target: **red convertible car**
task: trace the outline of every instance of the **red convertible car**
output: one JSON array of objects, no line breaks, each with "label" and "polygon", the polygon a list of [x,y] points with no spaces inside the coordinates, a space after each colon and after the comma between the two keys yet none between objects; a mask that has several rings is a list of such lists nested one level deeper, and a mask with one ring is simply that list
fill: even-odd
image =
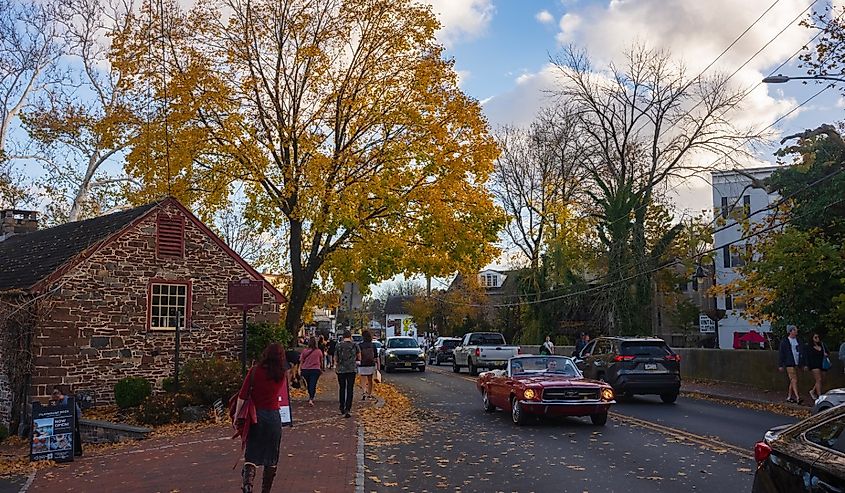
[{"label": "red convertible car", "polygon": [[543,356],[526,355],[510,358],[506,369],[485,372],[477,379],[477,386],[482,395],[485,411],[492,412],[497,408],[511,412],[513,422],[518,425],[524,424],[529,415],[546,416],[590,416],[592,423],[596,425],[602,425],[606,423],[610,405],[615,403],[613,389],[603,382],[585,379],[571,358],[562,356]]}]

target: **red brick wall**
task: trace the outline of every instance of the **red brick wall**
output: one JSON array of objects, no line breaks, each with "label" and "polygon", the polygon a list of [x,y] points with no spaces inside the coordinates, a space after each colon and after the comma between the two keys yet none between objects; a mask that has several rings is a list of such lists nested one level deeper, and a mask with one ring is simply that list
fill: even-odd
[{"label": "red brick wall", "polygon": [[[64,384],[76,391],[85,390],[93,392],[97,403],[113,401],[113,384],[127,376],[142,376],[157,383],[173,373],[174,333],[147,330],[148,288],[151,278],[191,282],[190,326],[181,332],[181,359],[204,356],[222,355],[238,359],[241,345],[241,314],[238,309],[226,306],[227,283],[250,275],[217,244],[186,218],[184,259],[156,259],[156,213],[180,214],[180,210],[169,204],[155,211],[143,221],[103,248],[52,284],[48,289],[59,288],[50,298],[51,312],[37,330],[34,347],[33,397],[48,396],[51,385]],[[278,308],[271,293],[265,290],[265,304],[249,311],[249,320],[278,320]]]}]

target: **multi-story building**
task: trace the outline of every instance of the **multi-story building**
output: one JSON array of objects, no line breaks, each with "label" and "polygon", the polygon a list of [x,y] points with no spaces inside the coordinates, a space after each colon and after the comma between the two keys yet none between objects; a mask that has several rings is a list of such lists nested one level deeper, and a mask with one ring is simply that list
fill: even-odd
[{"label": "multi-story building", "polygon": [[[718,171],[712,173],[713,202],[715,213],[721,215],[723,221],[717,222],[714,237],[714,245],[717,250],[715,257],[716,285],[729,284],[741,275],[737,272],[737,268],[743,266],[750,255],[753,238],[744,239],[743,225],[736,221],[747,217],[752,222],[763,222],[773,212],[767,208],[779,199],[778,195],[768,193],[761,188],[752,186],[752,177],[757,180],[764,180],[780,167],[774,166],[746,169],[741,173],[734,171]],[[724,310],[724,318],[716,321],[719,348],[730,349],[737,347],[736,340],[752,330],[763,333],[771,330],[770,324],[754,325],[743,317],[744,306],[730,293],[717,297],[717,307],[720,312]]]}]

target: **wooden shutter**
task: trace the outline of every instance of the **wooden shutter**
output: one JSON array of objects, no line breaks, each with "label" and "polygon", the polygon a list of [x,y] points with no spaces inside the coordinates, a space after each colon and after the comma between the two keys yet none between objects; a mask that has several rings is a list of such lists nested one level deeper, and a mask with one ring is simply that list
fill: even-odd
[{"label": "wooden shutter", "polygon": [[156,240],[157,254],[159,257],[184,258],[184,218],[181,216],[171,216],[160,214],[157,217],[157,235]]}]

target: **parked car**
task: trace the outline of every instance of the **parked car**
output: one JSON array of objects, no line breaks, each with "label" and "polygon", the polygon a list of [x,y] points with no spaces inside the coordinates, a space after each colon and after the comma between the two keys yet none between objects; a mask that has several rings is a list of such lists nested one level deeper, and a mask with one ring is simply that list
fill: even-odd
[{"label": "parked car", "polygon": [[676,401],[681,387],[680,366],[680,359],[662,339],[646,337],[601,337],[592,341],[577,355],[576,364],[587,378],[604,381],[611,385],[616,394],[628,396],[639,394],[659,395],[664,403],[672,403]]},{"label": "parked car", "polygon": [[505,368],[509,359],[519,354],[519,347],[507,345],[503,334],[495,332],[472,332],[465,335],[460,343],[453,351],[453,372],[458,373],[462,367],[467,367],[470,375],[476,376],[480,368],[488,369]]},{"label": "parked car", "polygon": [[425,354],[414,337],[402,336],[396,337],[388,337],[380,354],[380,366],[388,373],[400,368],[403,369],[418,370],[423,373],[426,367]]},{"label": "parked car", "polygon": [[776,427],[766,433],[763,440],[755,445],[754,455],[758,465],[752,488],[752,493],[835,493],[845,491],[845,418],[845,406],[838,406],[821,412],[795,424]]},{"label": "parked car", "polygon": [[845,388],[841,388],[839,389],[833,389],[822,395],[816,400],[812,409],[812,414],[816,414],[820,412],[837,406],[845,402]]},{"label": "parked car", "polygon": [[606,383],[585,379],[570,357],[562,356],[546,356],[523,355],[509,359],[506,369],[485,372],[478,378],[477,387],[482,395],[482,400],[485,411],[492,412],[499,408],[510,412],[513,422],[518,425],[524,424],[529,415],[546,416],[590,416],[592,423],[596,425],[602,425],[606,423],[610,406],[615,402],[612,388]]},{"label": "parked car", "polygon": [[460,344],[461,340],[460,338],[447,337],[439,337],[428,351],[428,365],[434,364],[439,365],[443,362],[454,360],[454,348]]}]

